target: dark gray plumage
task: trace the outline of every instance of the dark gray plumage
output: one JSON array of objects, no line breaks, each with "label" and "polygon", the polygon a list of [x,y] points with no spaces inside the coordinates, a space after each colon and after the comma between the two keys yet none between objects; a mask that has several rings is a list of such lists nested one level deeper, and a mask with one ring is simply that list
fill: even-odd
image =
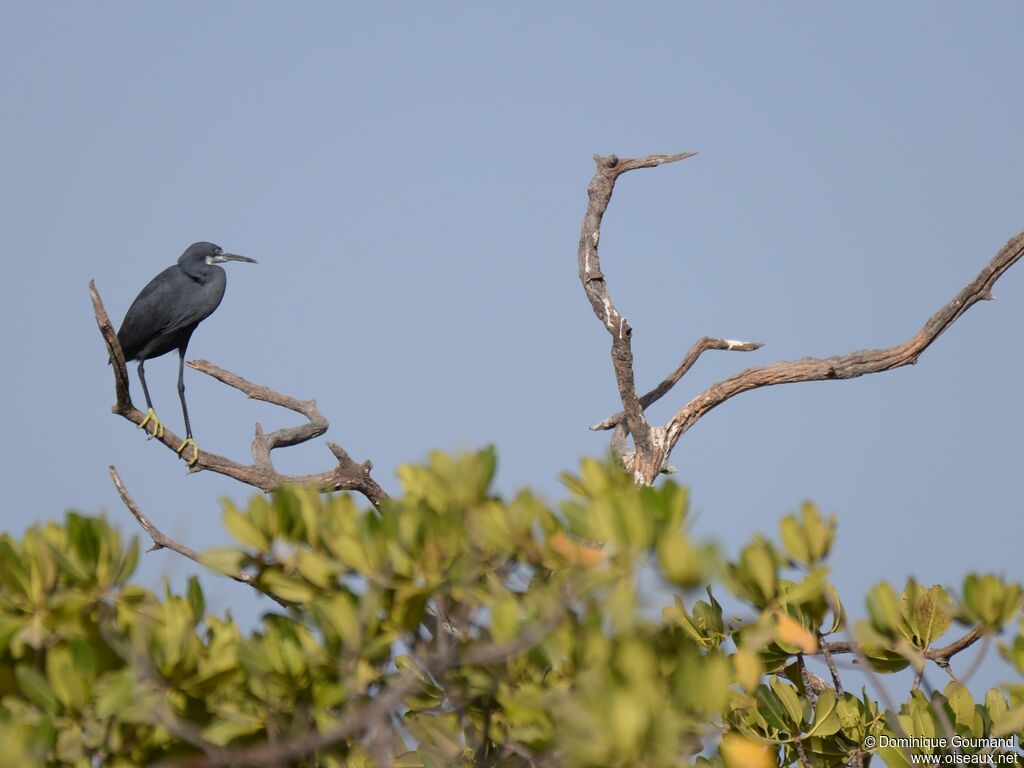
[{"label": "dark gray plumage", "polygon": [[154,411],[144,376],[144,362],[177,349],[179,353],[178,389],[186,428],[186,439],[178,449],[180,454],[189,443],[193,446],[194,452],[190,465],[198,460],[199,451],[192,436],[184,393],[183,364],[187,345],[198,324],[216,310],[224,295],[226,284],[225,270],[216,264],[228,261],[241,261],[255,263],[254,259],[226,252],[220,246],[207,242],[197,242],[187,248],[175,265],[167,268],[146,285],[130,306],[117,334],[126,360],[139,360],[138,371],[148,409],[147,416],[140,426],[144,428],[151,421],[153,425],[152,436],[163,436],[163,426]]}]

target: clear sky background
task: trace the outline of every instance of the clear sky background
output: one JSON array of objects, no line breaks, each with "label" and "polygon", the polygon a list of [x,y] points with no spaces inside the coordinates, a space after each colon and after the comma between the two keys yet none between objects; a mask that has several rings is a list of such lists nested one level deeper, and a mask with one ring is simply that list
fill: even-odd
[{"label": "clear sky background", "polygon": [[[1019,51],[1024,8],[1017,2],[791,3],[503,3],[7,2],[0,5],[0,206],[3,228],[3,488],[0,528],[13,532],[71,509],[105,513],[128,533],[138,530],[110,484],[106,465],[115,463],[140,505],[165,532],[200,550],[226,543],[217,499],[246,500],[251,490],[208,472],[186,477],[183,463],[111,412],[113,382],[85,288],[94,277],[116,324],[143,285],[197,239],[257,258],[259,265],[229,264],[226,300],[193,337],[189,352],[293,396],[317,399],[337,440],[394,492],[396,465],[424,459],[429,450],[498,445],[502,493],[529,483],[554,501],[564,495],[556,475],[608,445],[587,427],[618,408],[605,331],[594,317],[578,282],[575,250],[594,153],[701,152],[684,163],[630,174],[620,181],[602,232],[602,257],[613,298],[633,325],[638,380],[645,389],[658,381],[702,334],[765,342],[755,354],[709,353],[651,415],[660,422],[705,386],[752,364],[898,344],[959,291],[1024,223],[1024,68]],[[776,536],[778,518],[808,497],[841,517],[833,577],[855,612],[871,583],[908,577],[957,588],[968,571],[994,571],[1020,580],[1024,266],[1018,264],[995,288],[998,301],[975,306],[912,367],[851,381],[791,385],[744,394],[711,413],[684,437],[671,460],[693,492],[697,536],[716,538],[732,554],[758,530]],[[257,419],[269,430],[296,419],[187,370],[191,418],[201,447],[245,461]],[[181,433],[174,354],[146,366],[154,401],[171,428]],[[250,620],[269,606],[232,581],[206,579],[211,606]],[[299,473],[327,470],[332,455],[319,443],[274,453],[279,470]],[[167,573],[179,589],[190,567],[174,554],[147,554],[139,578],[152,587]],[[143,403],[132,364],[133,397]]]}]

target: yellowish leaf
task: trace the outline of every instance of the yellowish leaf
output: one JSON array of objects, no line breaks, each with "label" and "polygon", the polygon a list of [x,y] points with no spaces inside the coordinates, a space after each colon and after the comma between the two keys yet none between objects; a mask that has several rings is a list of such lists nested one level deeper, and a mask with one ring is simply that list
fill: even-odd
[{"label": "yellowish leaf", "polygon": [[775,614],[776,618],[776,639],[780,644],[794,646],[800,649],[803,653],[810,654],[816,653],[818,649],[817,638],[798,622],[786,613],[780,611]]},{"label": "yellowish leaf", "polygon": [[722,740],[720,751],[726,768],[775,768],[777,764],[776,756],[767,746],[735,733],[729,733]]},{"label": "yellowish leaf", "polygon": [[741,649],[732,656],[735,678],[736,682],[748,693],[755,691],[759,684],[764,673],[764,664],[758,655],[749,651]]},{"label": "yellowish leaf", "polygon": [[596,565],[605,559],[606,553],[602,547],[587,544],[572,539],[561,532],[557,532],[550,538],[550,546],[554,551],[573,564],[588,567]]}]

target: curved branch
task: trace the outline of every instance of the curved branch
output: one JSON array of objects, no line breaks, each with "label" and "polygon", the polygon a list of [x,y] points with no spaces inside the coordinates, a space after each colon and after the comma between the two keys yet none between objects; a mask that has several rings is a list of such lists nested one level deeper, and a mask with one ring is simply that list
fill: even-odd
[{"label": "curved branch", "polygon": [[[921,652],[922,656],[941,665],[947,665],[952,657],[974,645],[980,639],[985,636],[984,627],[979,626],[947,645],[939,648],[929,649]],[[857,654],[861,653],[859,644],[852,641],[822,641],[819,645],[818,654],[841,654],[850,653]]]},{"label": "curved branch", "polygon": [[635,386],[631,340],[632,328],[612,302],[604,275],[601,270],[598,252],[601,221],[610,201],[616,180],[624,173],[635,169],[653,167],[686,159],[696,153],[681,153],[674,155],[654,155],[633,159],[621,159],[614,155],[605,157],[595,156],[596,169],[588,188],[588,203],[583,220],[578,248],[579,277],[596,316],[612,337],[611,355],[616,380],[628,430],[633,436],[635,450],[632,459],[634,473],[640,478],[648,473],[647,465],[660,454],[661,436],[652,432],[644,417],[643,408]]},{"label": "curved branch", "polygon": [[[635,388],[631,342],[632,328],[612,303],[598,257],[601,221],[609,203],[617,176],[636,168],[651,167],[684,159],[694,153],[673,155],[656,155],[635,159],[595,156],[597,168],[588,188],[588,203],[578,248],[579,275],[594,312],[612,336],[612,362],[623,410],[590,428],[596,430],[616,428],[612,446],[639,483],[651,485],[658,474],[669,471],[668,458],[679,439],[705,414],[734,396],[750,390],[772,385],[810,381],[847,379],[885,371],[911,364],[950,326],[978,301],[991,300],[994,283],[1024,255],[1024,231],[1012,238],[961,292],[933,315],[913,338],[899,345],[883,349],[858,351],[826,358],[807,358],[751,368],[712,385],[680,409],[664,427],[648,425],[643,411],[669,391],[707,349],[728,349],[748,352],[761,344],[704,338],[696,343],[673,373],[641,398]],[[626,434],[633,434],[633,452],[629,451],[625,441]]]},{"label": "curved branch", "polygon": [[[243,392],[251,398],[257,399],[295,411],[305,416],[309,423],[264,434],[261,426],[257,424],[252,448],[254,464],[245,465],[209,452],[201,451],[195,464],[188,471],[211,470],[267,492],[284,485],[311,485],[324,492],[350,490],[362,493],[378,509],[389,496],[371,477],[372,462],[355,463],[337,443],[326,443],[338,463],[335,467],[325,472],[303,475],[284,475],[274,469],[270,456],[272,450],[305,442],[325,433],[329,424],[312,400],[302,401],[248,381],[207,361],[189,361],[189,366]],[[106,345],[114,371],[116,401],[111,411],[140,426],[146,417],[131,401],[124,355],[94,282],[90,279],[89,290],[98,327]],[[183,440],[166,428],[156,439],[175,453]]]},{"label": "curved branch", "polygon": [[916,363],[919,356],[948,328],[977,302],[992,299],[991,289],[999,278],[1024,255],[1024,231],[1008,241],[971,283],[966,286],[947,304],[938,310],[915,336],[902,344],[879,350],[864,350],[826,358],[808,358],[751,368],[713,385],[690,401],[667,423],[667,451],[671,451],[680,437],[704,415],[727,400],[746,391],[772,385],[821,380],[842,380],[885,371]]},{"label": "curved branch", "polygon": [[270,451],[280,447],[287,447],[307,441],[326,433],[329,423],[319,410],[315,400],[300,400],[275,392],[264,386],[255,384],[206,360],[193,360],[186,362],[188,366],[244,393],[250,398],[287,408],[304,416],[309,420],[307,424],[277,430],[268,435],[264,435],[261,425],[256,423],[256,436],[252,445],[253,457],[257,464],[270,466]]},{"label": "curved branch", "polygon": [[[656,387],[642,396],[640,400],[641,405],[645,410],[671,390],[674,386],[690,369],[704,351],[713,350],[721,350],[745,352],[760,349],[764,344],[757,342],[747,342],[714,338],[705,336],[696,342],[673,372]],[[612,429],[623,419],[624,413],[619,412],[590,427],[591,430],[598,431]]]},{"label": "curved branch", "polygon": [[[156,551],[163,548],[169,549],[203,566],[199,553],[194,550],[166,536],[150,521],[128,492],[118,472],[114,466],[110,465],[108,469],[114,485],[123,502],[154,543],[148,551]],[[242,572],[235,575],[228,575],[234,580],[247,585],[270,598],[283,607],[290,607],[288,603],[273,593],[260,587],[248,573]]]}]

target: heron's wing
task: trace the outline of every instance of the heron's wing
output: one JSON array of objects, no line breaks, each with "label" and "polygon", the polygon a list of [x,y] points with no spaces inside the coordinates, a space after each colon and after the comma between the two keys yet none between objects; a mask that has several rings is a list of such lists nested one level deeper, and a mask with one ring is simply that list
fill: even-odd
[{"label": "heron's wing", "polygon": [[160,273],[146,285],[131,304],[117,333],[121,345],[127,359],[132,359],[151,340],[162,333],[170,321],[173,313],[172,302],[175,272],[180,271],[175,265]]},{"label": "heron's wing", "polygon": [[213,295],[188,277],[175,265],[166,269],[145,286],[128,310],[118,336],[127,359],[131,359],[147,345],[159,337],[167,340],[167,350],[177,346],[176,336],[183,331],[196,325],[212,313],[219,304],[223,291],[222,287],[219,295]]},{"label": "heron's wing", "polygon": [[186,302],[174,304],[167,314],[167,322],[163,329],[164,334],[175,334],[188,328],[193,327],[210,315],[216,309],[220,302],[219,296],[214,301],[207,296],[203,296],[203,301],[191,303]]}]

